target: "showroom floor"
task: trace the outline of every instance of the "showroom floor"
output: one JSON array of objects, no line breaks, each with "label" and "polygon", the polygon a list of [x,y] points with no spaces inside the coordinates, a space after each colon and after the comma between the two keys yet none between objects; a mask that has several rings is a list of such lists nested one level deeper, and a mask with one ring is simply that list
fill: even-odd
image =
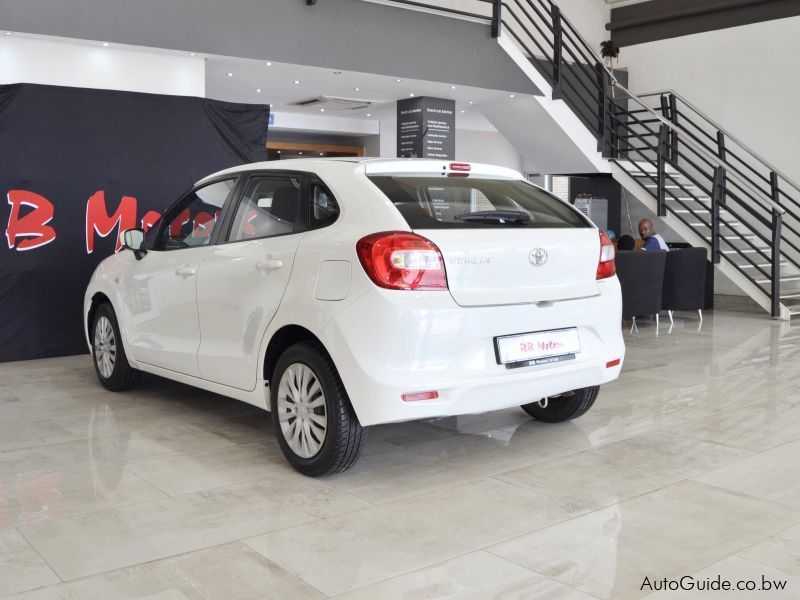
[{"label": "showroom floor", "polygon": [[[135,392],[115,394],[100,390],[87,356],[0,365],[0,595],[27,590],[26,598],[223,598],[227,600],[258,598],[476,598],[620,599],[647,596],[642,582],[684,576],[790,580],[784,594],[759,593],[758,598],[800,598],[800,333],[758,315],[718,313],[697,329],[697,319],[679,320],[671,334],[663,323],[657,338],[653,322],[642,322],[638,333],[626,334],[628,353],[621,380],[605,387],[595,408],[576,422],[553,426],[530,421],[521,410],[372,428],[366,453],[351,472],[317,481],[293,473],[280,456],[267,414],[247,405],[155,378],[145,378]],[[708,593],[651,597],[719,597]]]}]

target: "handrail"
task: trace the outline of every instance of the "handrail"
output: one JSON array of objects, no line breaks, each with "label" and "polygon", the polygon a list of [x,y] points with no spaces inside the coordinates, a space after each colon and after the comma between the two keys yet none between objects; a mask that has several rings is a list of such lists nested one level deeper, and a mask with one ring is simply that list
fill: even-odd
[{"label": "handrail", "polygon": [[[607,74],[612,85],[623,91],[629,98],[633,100],[672,131],[679,133],[680,128],[661,115],[625,86],[621,84],[613,72],[599,55],[567,17],[561,14],[561,19],[568,23],[574,34],[582,43],[585,48],[589,50],[590,54]],[[701,153],[696,148],[692,149],[700,154],[706,154],[716,166],[726,169],[736,176],[736,169],[726,161],[718,157],[696,142],[690,141],[690,145],[699,146]],[[767,200],[773,211],[782,215],[786,213],[785,209],[773,200],[768,198]],[[760,197],[765,193],[745,180],[744,185],[751,193],[755,192]]]},{"label": "handrail", "polygon": [[698,115],[723,134],[726,138],[732,141],[759,161],[796,190],[800,193],[800,185],[795,182],[790,178],[740,140],[734,135],[725,129],[690,102],[683,96],[671,89],[666,89],[659,92],[650,92],[643,94],[639,94],[639,98],[643,98],[668,94],[673,95]]}]

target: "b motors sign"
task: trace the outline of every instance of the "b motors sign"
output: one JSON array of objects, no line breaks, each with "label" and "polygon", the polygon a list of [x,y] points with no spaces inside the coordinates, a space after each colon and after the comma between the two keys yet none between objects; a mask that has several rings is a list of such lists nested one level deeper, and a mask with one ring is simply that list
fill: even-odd
[{"label": "b motors sign", "polygon": [[84,289],[98,261],[121,248],[120,232],[132,227],[150,228],[163,210],[199,179],[215,171],[243,163],[265,160],[269,105],[232,104],[208,99],[24,84],[0,86],[0,231],[5,239],[0,238],[0,362],[86,352],[81,315]]}]

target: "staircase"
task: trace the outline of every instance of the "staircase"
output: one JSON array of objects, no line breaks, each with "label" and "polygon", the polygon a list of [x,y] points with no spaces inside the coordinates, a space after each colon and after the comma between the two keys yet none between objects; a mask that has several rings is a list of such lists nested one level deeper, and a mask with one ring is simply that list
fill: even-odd
[{"label": "staircase", "polygon": [[461,0],[456,4],[445,0],[434,2],[392,0],[396,4],[433,10],[456,17],[484,21],[490,24],[493,37],[544,94],[534,98],[598,170],[611,173],[625,189],[661,217],[670,228],[693,246],[706,247],[716,268],[775,318],[787,319],[800,312],[800,187],[671,89],[637,96],[625,87],[552,0]]}]

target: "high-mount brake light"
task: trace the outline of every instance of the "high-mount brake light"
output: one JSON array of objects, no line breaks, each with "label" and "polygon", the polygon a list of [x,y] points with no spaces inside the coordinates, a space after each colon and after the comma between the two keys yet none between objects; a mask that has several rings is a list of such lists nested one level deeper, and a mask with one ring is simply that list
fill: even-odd
[{"label": "high-mount brake light", "polygon": [[616,274],[615,261],[615,248],[612,241],[602,229],[599,233],[600,239],[600,253],[596,276],[597,280],[605,279],[611,277]]},{"label": "high-mount brake light", "polygon": [[368,235],[357,242],[356,249],[360,261],[366,273],[375,284],[386,289],[405,290],[448,290],[443,258],[437,246],[429,240],[411,232],[393,231]]},{"label": "high-mount brake light", "polygon": [[449,168],[450,171],[468,172],[471,171],[471,165],[467,163],[450,163]]}]

